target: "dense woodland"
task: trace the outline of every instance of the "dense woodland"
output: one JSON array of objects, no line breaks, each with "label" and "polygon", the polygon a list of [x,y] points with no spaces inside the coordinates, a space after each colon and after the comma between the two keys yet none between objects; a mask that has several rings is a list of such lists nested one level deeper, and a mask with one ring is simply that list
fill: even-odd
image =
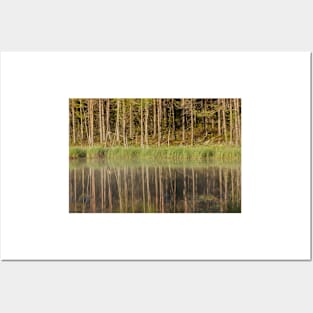
[{"label": "dense woodland", "polygon": [[160,146],[165,145],[191,145],[220,144],[241,145],[241,99],[69,99],[70,145],[90,146],[99,145],[108,147],[113,146],[139,146],[144,147],[150,145]]}]

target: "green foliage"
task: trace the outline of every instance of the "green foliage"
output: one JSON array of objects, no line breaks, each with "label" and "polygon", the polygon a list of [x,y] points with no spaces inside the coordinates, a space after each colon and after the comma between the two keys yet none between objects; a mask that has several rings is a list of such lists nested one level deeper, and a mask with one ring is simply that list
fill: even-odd
[{"label": "green foliage", "polygon": [[137,160],[135,159],[152,160],[175,160],[179,161],[200,160],[225,160],[236,161],[240,160],[241,154],[241,150],[240,146],[213,145],[215,146],[160,146],[162,147],[151,146],[143,148],[137,146],[123,147],[122,146],[108,147],[95,146],[91,147],[70,147],[70,158],[73,159],[81,158],[114,160],[118,159]]},{"label": "green foliage", "polygon": [[70,159],[72,159],[85,158],[87,154],[87,150],[85,148],[75,147],[70,147],[69,151],[69,155]]}]

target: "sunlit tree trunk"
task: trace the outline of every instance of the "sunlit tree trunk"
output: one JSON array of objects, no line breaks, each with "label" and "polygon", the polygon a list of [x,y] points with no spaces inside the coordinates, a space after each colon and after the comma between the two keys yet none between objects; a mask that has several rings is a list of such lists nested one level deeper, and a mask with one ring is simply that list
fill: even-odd
[{"label": "sunlit tree trunk", "polygon": [[184,145],[185,141],[185,99],[182,99],[182,142]]},{"label": "sunlit tree trunk", "polygon": [[161,142],[161,118],[162,104],[162,100],[160,99],[158,99],[158,146],[160,146]]},{"label": "sunlit tree trunk", "polygon": [[125,99],[122,104],[123,107],[122,112],[123,116],[122,117],[122,123],[123,139],[123,145],[126,146],[126,116],[125,109],[126,111],[126,106]]},{"label": "sunlit tree trunk", "polygon": [[100,143],[104,142],[103,141],[103,137],[102,122],[102,99],[98,99],[98,105],[99,121],[99,129]]},{"label": "sunlit tree trunk", "polygon": [[119,127],[120,117],[120,101],[121,100],[117,99],[117,107],[116,124],[116,131],[115,129],[116,139],[117,145],[121,144],[120,143],[120,134],[119,130],[120,126]]},{"label": "sunlit tree trunk", "polygon": [[72,132],[73,140],[73,144],[76,144],[76,140],[75,125],[75,109],[74,107],[75,103],[74,99],[71,100],[72,116]]},{"label": "sunlit tree trunk", "polygon": [[147,147],[149,145],[148,138],[148,122],[149,106],[148,101],[146,101],[145,106],[145,143]]},{"label": "sunlit tree trunk", "polygon": [[230,144],[234,143],[233,142],[233,124],[232,109],[232,101],[230,98],[228,101],[229,106],[230,120],[229,128],[230,130]]},{"label": "sunlit tree trunk", "polygon": [[218,105],[217,109],[218,115],[218,142],[220,142],[221,134],[221,121],[220,123],[221,119],[220,106],[220,100],[218,100],[217,107]]},{"label": "sunlit tree trunk", "polygon": [[90,140],[89,144],[92,146],[94,143],[94,124],[93,107],[93,103],[92,99],[90,99],[88,100],[89,108],[89,126],[90,136]]},{"label": "sunlit tree trunk", "polygon": [[157,130],[156,123],[156,99],[153,99],[153,138],[157,137],[156,136],[156,128]]},{"label": "sunlit tree trunk", "polygon": [[110,99],[107,99],[106,104],[106,135],[105,144],[107,145],[108,140],[110,135]]},{"label": "sunlit tree trunk", "polygon": [[140,127],[141,131],[140,135],[141,141],[140,141],[141,143],[141,147],[145,146],[144,145],[144,137],[143,122],[143,99],[139,100],[141,101],[140,104]]},{"label": "sunlit tree trunk", "polygon": [[83,133],[83,115],[82,104],[82,100],[80,100],[80,126],[81,142],[81,146],[83,143],[84,138]]},{"label": "sunlit tree trunk", "polygon": [[171,102],[172,118],[172,132],[173,140],[177,139],[176,138],[175,127],[175,109],[174,104],[174,100],[173,98]]},{"label": "sunlit tree trunk", "polygon": [[132,101],[130,101],[129,106],[129,117],[130,115],[129,120],[129,136],[132,141],[133,133],[133,106]]},{"label": "sunlit tree trunk", "polygon": [[225,115],[226,109],[226,99],[224,99],[222,100],[223,104],[223,108],[222,112],[223,118],[223,126],[224,138],[226,144],[227,142],[227,134],[226,119]]},{"label": "sunlit tree trunk", "polygon": [[237,105],[237,115],[238,123],[237,121],[238,127],[238,142],[240,145],[241,141],[241,115],[240,111],[241,101],[240,99],[236,99]]},{"label": "sunlit tree trunk", "polygon": [[191,140],[190,144],[193,145],[194,141],[194,122],[193,107],[193,99],[191,99],[190,102],[190,110],[191,126]]}]

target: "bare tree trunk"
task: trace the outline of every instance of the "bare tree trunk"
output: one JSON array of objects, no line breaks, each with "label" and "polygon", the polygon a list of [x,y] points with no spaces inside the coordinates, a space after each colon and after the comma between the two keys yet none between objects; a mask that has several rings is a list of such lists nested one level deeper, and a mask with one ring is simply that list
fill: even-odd
[{"label": "bare tree trunk", "polygon": [[156,101],[157,100],[153,99],[153,138],[157,137],[156,136],[156,127],[157,129],[156,124]]},{"label": "bare tree trunk", "polygon": [[237,111],[236,100],[232,100],[234,101],[234,119],[235,127],[234,125],[235,131],[235,143],[237,146],[238,142],[238,126],[237,113],[238,115]]},{"label": "bare tree trunk", "polygon": [[90,134],[89,136],[90,140],[89,144],[92,146],[93,146],[94,140],[94,129],[93,112],[93,103],[92,99],[90,99],[88,100],[89,108],[89,128]]},{"label": "bare tree trunk", "polygon": [[226,144],[227,142],[227,133],[226,120],[225,116],[226,108],[226,99],[221,100],[223,101],[223,108],[222,112],[223,118],[223,129],[225,141]]},{"label": "bare tree trunk", "polygon": [[116,140],[118,146],[120,144],[120,140],[119,125],[120,115],[119,117],[120,113],[120,101],[121,100],[117,99],[117,109],[116,124],[116,130],[115,132],[116,136]]},{"label": "bare tree trunk", "polygon": [[230,143],[231,145],[233,142],[233,135],[232,137],[233,129],[233,122],[232,118],[233,120],[232,113],[232,101],[230,98],[228,101],[229,106],[230,118]]},{"label": "bare tree trunk", "polygon": [[110,134],[110,99],[107,99],[106,106],[106,136],[105,143],[107,146],[107,142],[109,138]]},{"label": "bare tree trunk", "polygon": [[158,146],[160,146],[161,142],[161,115],[162,105],[162,101],[163,100],[159,99],[158,108]]},{"label": "bare tree trunk", "polygon": [[221,126],[220,119],[221,121],[220,106],[220,101],[218,98],[217,106],[218,106],[217,110],[218,114],[218,142],[220,142],[221,132]]},{"label": "bare tree trunk", "polygon": [[172,116],[172,130],[173,140],[177,139],[176,138],[175,131],[175,111],[174,104],[174,100],[173,98],[171,102]]},{"label": "bare tree trunk", "polygon": [[185,99],[182,99],[182,142],[184,145],[185,141]]},{"label": "bare tree trunk", "polygon": [[149,145],[148,138],[148,120],[149,108],[148,103],[146,100],[145,107],[145,143],[147,147]]},{"label": "bare tree trunk", "polygon": [[236,99],[237,103],[237,107],[238,115],[237,114],[238,120],[238,141],[240,145],[241,142],[241,115],[240,111],[241,103],[241,99]]},{"label": "bare tree trunk", "polygon": [[194,141],[194,122],[193,107],[193,99],[191,99],[190,102],[190,109],[191,125],[191,145],[193,145]]},{"label": "bare tree trunk", "polygon": [[207,123],[208,125],[207,109],[207,100],[204,100],[203,98],[202,103],[202,107],[204,114],[204,127],[205,137],[209,136],[208,135],[208,127]]},{"label": "bare tree trunk", "polygon": [[140,119],[141,135],[141,147],[145,146],[144,145],[144,136],[143,131],[144,133],[143,126],[143,99],[141,99],[140,106]]},{"label": "bare tree trunk", "polygon": [[83,115],[82,104],[82,100],[80,100],[80,123],[81,139],[81,146],[83,143],[83,136],[84,138],[83,133]]},{"label": "bare tree trunk", "polygon": [[75,111],[74,107],[75,103],[74,99],[71,99],[71,103],[72,115],[72,130],[73,140],[73,144],[76,144],[76,140],[75,127],[75,113],[74,109]]},{"label": "bare tree trunk", "polygon": [[130,101],[129,106],[130,106],[129,109],[130,120],[129,121],[129,135],[132,141],[133,133],[133,114],[132,109],[133,111],[133,106],[132,101]]},{"label": "bare tree trunk", "polygon": [[122,128],[123,134],[123,145],[126,146],[126,115],[125,111],[126,107],[125,99],[122,104],[123,107],[122,112],[123,115],[122,120],[122,127],[123,129]]},{"label": "bare tree trunk", "polygon": [[100,143],[104,142],[103,141],[103,137],[102,126],[102,99],[98,99],[98,105],[99,121],[99,127]]}]

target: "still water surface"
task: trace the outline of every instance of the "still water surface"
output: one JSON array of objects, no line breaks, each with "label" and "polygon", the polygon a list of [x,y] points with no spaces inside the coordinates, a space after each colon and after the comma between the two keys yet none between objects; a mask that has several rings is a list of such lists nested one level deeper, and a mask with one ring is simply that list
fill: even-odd
[{"label": "still water surface", "polygon": [[241,213],[241,170],[240,163],[232,164],[223,163],[215,164],[208,164],[207,162],[163,163],[146,162],[142,163],[128,161],[122,162],[106,162],[70,161],[69,186],[69,204],[71,213],[194,213],[212,213],[216,212],[227,213]]}]

